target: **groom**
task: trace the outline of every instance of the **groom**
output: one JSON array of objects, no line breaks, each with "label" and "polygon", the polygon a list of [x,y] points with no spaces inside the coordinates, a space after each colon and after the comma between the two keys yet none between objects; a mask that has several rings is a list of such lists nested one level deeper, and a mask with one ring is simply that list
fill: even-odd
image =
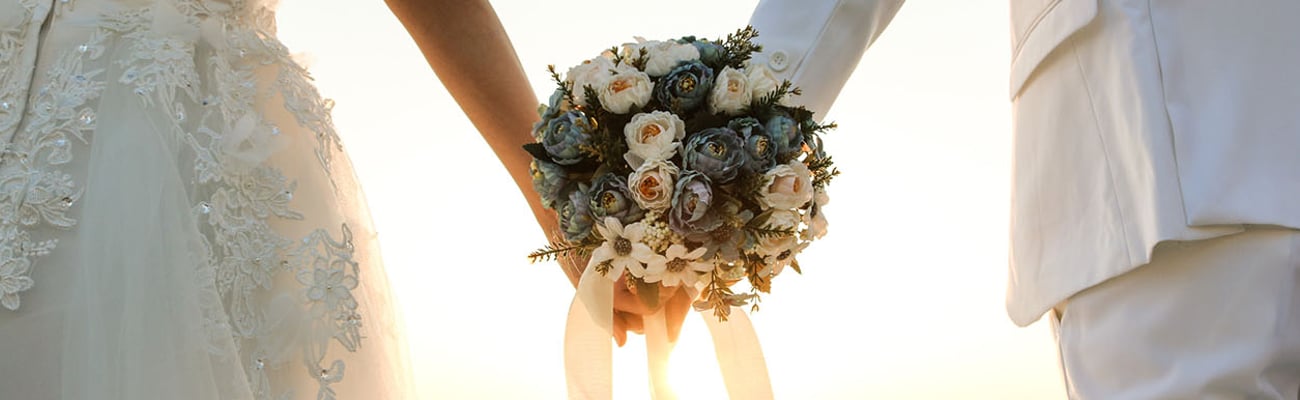
[{"label": "groom", "polygon": [[[1084,399],[1296,398],[1300,385],[1300,189],[1300,26],[1300,3],[1292,0],[1011,0],[1012,44],[1010,97],[1013,101],[1015,136],[1008,313],[1022,327],[1049,313],[1058,340],[1069,396]],[[760,31],[769,67],[805,90],[801,100],[823,116],[865,51],[902,5],[902,0],[762,0],[750,23]]]}]

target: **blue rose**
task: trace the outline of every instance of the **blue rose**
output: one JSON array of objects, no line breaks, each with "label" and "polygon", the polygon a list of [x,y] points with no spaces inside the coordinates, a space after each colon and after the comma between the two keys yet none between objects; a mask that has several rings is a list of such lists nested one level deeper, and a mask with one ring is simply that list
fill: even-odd
[{"label": "blue rose", "polygon": [[532,130],[534,138],[540,140],[543,132],[551,120],[570,110],[566,99],[562,90],[556,90],[551,96],[547,104],[539,105],[538,112],[540,120],[533,125]]},{"label": "blue rose", "polygon": [[644,216],[644,212],[634,200],[627,184],[626,178],[613,173],[605,173],[594,181],[589,193],[589,204],[592,216],[598,221],[602,221],[607,217],[614,217],[624,224],[630,224],[640,220]]},{"label": "blue rose", "polygon": [[706,175],[714,182],[718,184],[724,184],[733,180],[745,165],[747,158],[742,140],[736,132],[728,128],[709,128],[694,134],[686,138],[686,142],[682,155],[684,168],[701,172]]},{"label": "blue rose", "polygon": [[724,221],[717,213],[711,211],[715,198],[713,188],[713,183],[708,176],[698,171],[688,170],[682,172],[676,183],[668,215],[669,227],[675,232],[689,240],[700,242],[706,241],[708,233],[720,227]]},{"label": "blue rose", "polygon": [[757,119],[750,117],[746,117],[733,120],[728,123],[728,127],[738,133],[742,138],[747,159],[745,165],[750,172],[762,173],[773,167],[776,163],[776,157],[779,147],[764,127]]},{"label": "blue rose", "polygon": [[581,241],[590,235],[594,221],[590,213],[588,194],[588,186],[584,184],[579,184],[576,189],[569,191],[567,201],[560,201],[557,208],[559,219],[560,227],[568,241],[577,242]]},{"label": "blue rose", "polygon": [[552,158],[554,162],[563,165],[571,165],[576,164],[586,158],[580,147],[591,146],[591,129],[589,120],[583,112],[574,110],[567,112],[548,121],[546,127],[542,133],[541,141],[546,151]]},{"label": "blue rose", "polygon": [[534,159],[530,166],[530,172],[534,189],[539,195],[544,206],[548,208],[555,209],[555,204],[559,200],[565,186],[568,182],[567,173],[561,166],[544,160]]},{"label": "blue rose", "polygon": [[702,63],[696,61],[682,64],[673,69],[656,83],[654,90],[654,96],[660,103],[675,114],[684,115],[688,112],[694,110],[704,104],[711,91],[714,78],[714,71]]},{"label": "blue rose", "polygon": [[722,47],[706,39],[697,39],[692,36],[687,36],[678,41],[680,43],[690,43],[697,49],[700,55],[699,60],[707,65],[717,65],[721,59],[722,53]]},{"label": "blue rose", "polygon": [[789,116],[784,114],[776,114],[767,119],[765,126],[771,137],[778,147],[777,153],[778,157],[784,158],[801,150],[803,143],[803,135],[799,123]]}]

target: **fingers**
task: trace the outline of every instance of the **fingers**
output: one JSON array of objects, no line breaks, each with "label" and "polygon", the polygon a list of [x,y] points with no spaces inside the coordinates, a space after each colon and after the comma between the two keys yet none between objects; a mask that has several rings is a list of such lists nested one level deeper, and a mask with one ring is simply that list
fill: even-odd
[{"label": "fingers", "polygon": [[627,338],[626,328],[627,324],[623,316],[619,313],[615,313],[613,321],[613,327],[612,332],[618,347],[621,347],[625,345]]},{"label": "fingers", "polygon": [[627,340],[628,331],[639,334],[644,332],[643,322],[640,316],[623,312],[615,312],[613,322],[614,322],[612,331],[616,342],[619,347],[624,346]]},{"label": "fingers", "polygon": [[685,290],[681,290],[666,301],[664,311],[668,336],[670,342],[676,342],[678,338],[686,316],[690,314],[692,300]]}]

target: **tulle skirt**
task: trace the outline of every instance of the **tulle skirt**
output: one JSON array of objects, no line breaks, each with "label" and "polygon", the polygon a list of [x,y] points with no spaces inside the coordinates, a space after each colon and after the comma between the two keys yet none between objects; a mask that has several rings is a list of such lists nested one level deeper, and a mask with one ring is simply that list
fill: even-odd
[{"label": "tulle skirt", "polygon": [[0,139],[6,144],[0,166],[0,299],[0,399],[155,399],[408,398],[412,390],[405,345],[363,195],[329,118],[330,101],[320,99],[305,73],[274,38],[274,19],[269,7],[235,1],[108,1],[76,0],[0,5],[0,13],[25,13],[27,25],[0,26],[0,89]]}]

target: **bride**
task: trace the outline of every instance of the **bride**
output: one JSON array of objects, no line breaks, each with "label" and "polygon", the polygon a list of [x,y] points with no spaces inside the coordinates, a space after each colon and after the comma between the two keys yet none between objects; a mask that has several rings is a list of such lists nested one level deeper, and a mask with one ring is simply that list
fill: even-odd
[{"label": "bride", "polygon": [[[320,98],[307,73],[275,37],[274,6],[258,0],[0,0],[0,307],[0,397],[19,399],[189,399],[406,398],[413,392],[406,346],[363,196],[330,117],[331,101]],[[485,21],[500,29],[491,8],[453,7],[431,13],[434,2],[390,1],[418,41],[442,20]],[[535,104],[531,94],[521,95],[517,123],[527,129]]]}]

